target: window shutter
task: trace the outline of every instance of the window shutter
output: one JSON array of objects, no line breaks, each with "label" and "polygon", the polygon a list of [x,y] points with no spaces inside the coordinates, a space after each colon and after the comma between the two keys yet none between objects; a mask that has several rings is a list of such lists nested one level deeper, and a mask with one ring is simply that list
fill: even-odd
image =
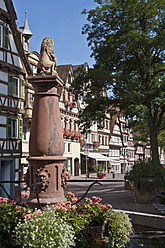
[{"label": "window shutter", "polygon": [[20,118],[19,121],[19,139],[22,139],[23,135],[23,119]]},{"label": "window shutter", "polygon": [[8,77],[8,95],[13,96],[13,80],[14,80],[12,75],[9,74]]},{"label": "window shutter", "polygon": [[8,50],[9,42],[9,31],[8,27],[4,26],[4,48]]},{"label": "window shutter", "polygon": [[12,136],[12,118],[11,117],[7,117],[7,138],[11,138]]},{"label": "window shutter", "polygon": [[21,78],[20,92],[20,98],[24,99],[25,85],[24,79]]}]

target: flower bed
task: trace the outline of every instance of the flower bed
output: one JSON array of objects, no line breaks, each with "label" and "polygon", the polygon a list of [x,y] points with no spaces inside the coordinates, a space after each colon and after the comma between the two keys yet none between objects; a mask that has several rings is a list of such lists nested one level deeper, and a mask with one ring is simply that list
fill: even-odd
[{"label": "flower bed", "polygon": [[[14,206],[11,210],[13,218],[15,218],[15,221],[11,228],[8,229],[9,232],[13,231],[13,243],[10,247],[24,248],[33,247],[39,248],[54,247],[54,248],[58,247],[70,248],[68,247],[85,248],[106,247],[102,237],[98,231],[100,228],[102,231],[102,226],[106,224],[108,237],[112,247],[122,247],[129,241],[129,237],[132,232],[132,226],[128,216],[123,213],[117,213],[112,210],[112,206],[109,204],[103,204],[101,198],[93,196],[92,198],[86,198],[79,203],[77,197],[72,192],[68,192],[66,196],[67,201],[53,206],[47,206],[47,210],[43,211],[39,210],[31,211],[27,208],[19,207],[15,203],[3,198],[3,202],[2,209],[4,209],[2,223],[3,221],[3,229],[1,226],[1,230],[6,231],[4,227],[6,222],[6,216],[9,223],[11,221],[10,216],[5,214],[10,212],[7,207]],[[7,247],[0,244],[2,248]],[[125,237],[122,239],[122,234]]]}]

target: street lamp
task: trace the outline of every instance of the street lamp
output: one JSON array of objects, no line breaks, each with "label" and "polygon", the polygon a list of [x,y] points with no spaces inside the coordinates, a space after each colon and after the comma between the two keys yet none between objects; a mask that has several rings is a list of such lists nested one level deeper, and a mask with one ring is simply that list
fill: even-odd
[{"label": "street lamp", "polygon": [[88,167],[87,160],[87,156],[89,153],[88,148],[87,146],[84,150],[84,154],[86,155],[86,181],[87,179],[88,177],[89,179]]}]

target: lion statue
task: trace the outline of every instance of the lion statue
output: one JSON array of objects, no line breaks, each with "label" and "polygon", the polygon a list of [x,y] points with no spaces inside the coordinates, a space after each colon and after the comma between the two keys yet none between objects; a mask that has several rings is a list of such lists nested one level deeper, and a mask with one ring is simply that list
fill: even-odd
[{"label": "lion statue", "polygon": [[56,68],[57,64],[57,60],[55,56],[53,48],[54,44],[54,43],[52,38],[47,37],[43,39],[41,46],[40,55],[40,59],[38,63],[37,69],[37,73],[43,75],[47,75],[45,74],[52,75],[57,75]]}]

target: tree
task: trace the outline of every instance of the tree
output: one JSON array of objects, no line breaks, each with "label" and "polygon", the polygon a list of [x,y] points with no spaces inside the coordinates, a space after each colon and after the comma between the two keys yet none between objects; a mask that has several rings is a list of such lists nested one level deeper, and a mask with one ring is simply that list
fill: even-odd
[{"label": "tree", "polygon": [[[94,116],[92,102],[95,102],[95,108],[100,107],[99,104],[102,89],[105,88],[110,91],[109,96],[102,102],[106,102],[104,112],[109,111],[109,106],[114,109],[119,106],[120,111],[128,117],[137,121],[147,119],[153,161],[159,164],[158,143],[158,134],[165,116],[165,81],[164,77],[165,67],[165,7],[164,0],[94,0],[99,4],[96,8],[87,12],[86,10],[82,11],[87,15],[88,24],[84,25],[83,29],[83,33],[88,35],[87,39],[88,43],[92,50],[92,55],[96,61],[94,68],[89,71],[89,74],[83,74],[75,80],[74,85],[76,94],[84,86],[88,79],[94,75],[91,84],[87,84],[85,89],[87,93],[86,96],[87,101],[92,107],[91,112],[87,103],[88,111],[84,112],[84,116]],[[95,82],[96,74],[101,75]],[[95,110],[95,116],[99,113]]]}]

